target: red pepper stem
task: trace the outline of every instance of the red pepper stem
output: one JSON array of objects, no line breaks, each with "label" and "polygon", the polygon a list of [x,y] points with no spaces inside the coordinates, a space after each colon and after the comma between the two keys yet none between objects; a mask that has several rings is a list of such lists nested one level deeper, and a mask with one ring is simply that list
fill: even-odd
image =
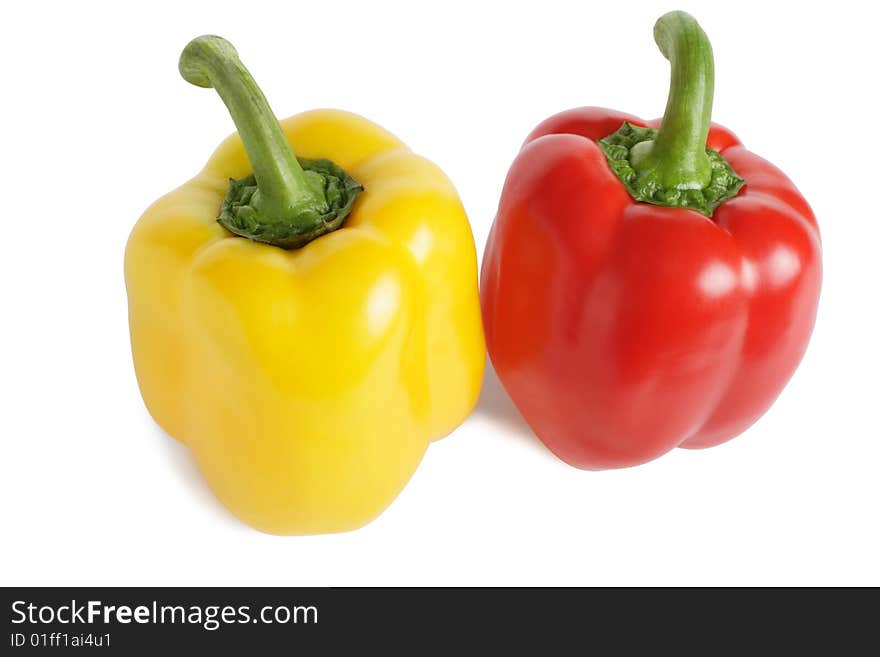
[{"label": "red pepper stem", "polygon": [[666,108],[656,139],[637,144],[631,151],[631,164],[637,173],[654,177],[667,189],[704,189],[711,180],[710,162],[706,152],[706,142],[710,125],[714,86],[714,66],[712,48],[706,35],[694,18],[685,12],[677,11],[664,14],[654,26],[654,38],[662,53],[670,61],[671,71],[670,89]]}]

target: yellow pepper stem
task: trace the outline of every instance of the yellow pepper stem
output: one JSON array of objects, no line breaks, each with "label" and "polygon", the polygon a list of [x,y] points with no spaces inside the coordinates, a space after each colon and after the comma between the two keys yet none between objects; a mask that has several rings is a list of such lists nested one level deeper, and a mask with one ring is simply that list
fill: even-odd
[{"label": "yellow pepper stem", "polygon": [[207,35],[194,38],[184,49],[179,60],[179,70],[184,79],[196,86],[215,89],[227,107],[235,124],[254,172],[252,176],[232,181],[218,219],[229,230],[241,236],[287,248],[299,247],[321,235],[340,226],[362,188],[341,169],[327,160],[301,160],[296,157],[265,97],[229,42],[218,36]]}]

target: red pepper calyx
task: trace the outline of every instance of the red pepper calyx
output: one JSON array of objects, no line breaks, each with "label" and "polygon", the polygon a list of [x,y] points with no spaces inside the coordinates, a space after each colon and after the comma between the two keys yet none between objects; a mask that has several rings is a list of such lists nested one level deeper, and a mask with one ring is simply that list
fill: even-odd
[{"label": "red pepper calyx", "polygon": [[723,156],[713,149],[704,148],[709,163],[710,177],[708,184],[700,188],[665,187],[656,176],[640,174],[633,166],[630,159],[634,147],[640,144],[656,141],[658,129],[640,127],[624,122],[620,129],[598,142],[604,153],[609,166],[625,186],[635,200],[663,206],[690,208],[710,217],[718,206],[725,201],[736,196],[744,184],[744,180],[738,176]]},{"label": "red pepper calyx", "polygon": [[694,18],[685,12],[675,11],[663,15],[654,26],[654,38],[663,55],[669,60],[671,68],[670,88],[665,112],[659,129],[642,128],[626,123],[614,133],[598,141],[609,164],[635,200],[659,205],[691,208],[711,217],[717,206],[737,194],[744,183],[720,154],[706,147],[710,125],[714,88],[714,60],[709,40]]}]

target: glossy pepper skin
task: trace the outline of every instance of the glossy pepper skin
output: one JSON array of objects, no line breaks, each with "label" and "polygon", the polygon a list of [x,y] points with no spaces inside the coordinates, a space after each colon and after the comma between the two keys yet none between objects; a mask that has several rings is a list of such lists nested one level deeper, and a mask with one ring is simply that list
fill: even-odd
[{"label": "glossy pepper skin", "polygon": [[533,430],[556,455],[573,466],[586,469],[618,468],[647,462],[675,447],[700,448],[717,445],[741,433],[765,412],[784,387],[804,354],[815,318],[821,279],[820,238],[813,212],[790,180],[776,167],[745,149],[728,129],[706,123],[702,143],[719,152],[745,184],[709,216],[688,207],[667,207],[636,201],[612,169],[599,143],[624,125],[660,127],[661,121],[645,122],[628,114],[597,108],[564,111],[542,123],[529,136],[509,172],[483,260],[481,290],[487,348],[500,380]]},{"label": "glossy pepper skin", "polygon": [[478,301],[475,249],[468,221],[452,184],[434,164],[415,154],[388,132],[356,114],[320,109],[280,121],[284,137],[301,158],[329,158],[365,188],[342,226],[298,248],[287,250],[234,235],[216,221],[230,178],[242,178],[253,170],[238,133],[225,140],[196,177],[154,203],[137,222],[127,245],[125,265],[132,347],[138,382],[150,413],[165,431],[189,446],[213,491],[236,516],[260,530],[280,535],[349,531],[371,521],[395,498],[413,473],[430,442],[447,434],[468,415],[478,396],[485,357]]}]

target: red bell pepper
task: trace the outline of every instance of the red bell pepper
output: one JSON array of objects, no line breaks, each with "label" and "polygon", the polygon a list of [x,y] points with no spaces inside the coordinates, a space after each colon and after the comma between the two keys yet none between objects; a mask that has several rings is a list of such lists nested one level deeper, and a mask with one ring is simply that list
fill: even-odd
[{"label": "red bell pepper", "polygon": [[534,432],[561,459],[579,468],[598,469],[631,466],[651,460],[675,447],[699,448],[717,445],[744,431],[767,410],[789,379],[803,355],[814,323],[821,281],[821,245],[816,220],[806,201],[782,171],[745,149],[731,131],[710,123],[714,76],[712,52],[705,34],[691,16],[677,11],[663,16],[655,25],[655,39],[672,66],[671,89],[662,121],[647,122],[620,112],[596,108],[571,109],[544,121],[528,138],[509,172],[484,256],[481,276],[482,304],[488,350],[499,379]]}]

